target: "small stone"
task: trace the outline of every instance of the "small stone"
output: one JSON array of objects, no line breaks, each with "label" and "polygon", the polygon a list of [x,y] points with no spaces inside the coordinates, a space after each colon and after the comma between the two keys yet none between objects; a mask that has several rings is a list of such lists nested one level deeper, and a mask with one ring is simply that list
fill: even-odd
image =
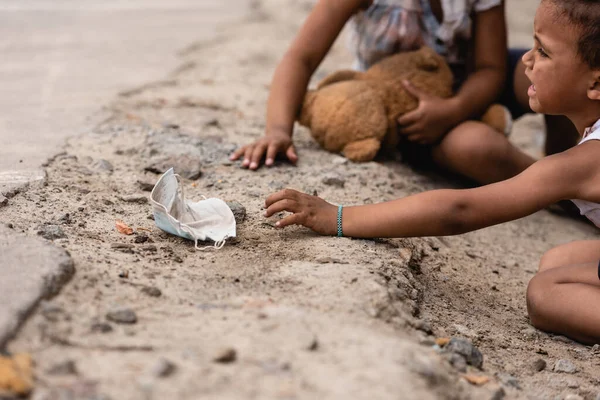
[{"label": "small stone", "polygon": [[91,325],[91,331],[94,333],[107,333],[112,331],[113,329],[111,325],[107,323],[102,322],[98,322]]},{"label": "small stone", "polygon": [[144,204],[148,203],[148,199],[147,196],[143,195],[125,195],[127,196],[123,196],[119,197],[124,201],[130,203]]},{"label": "small stone", "polygon": [[144,235],[138,235],[134,238],[134,242],[138,244],[147,242],[149,238],[148,236]]},{"label": "small stone", "polygon": [[129,276],[129,272],[125,270],[126,271],[123,271],[119,272],[119,278],[127,279]]},{"label": "small stone", "polygon": [[556,362],[554,366],[553,371],[559,373],[564,373],[573,374],[577,372],[577,367],[570,361],[565,359],[561,359]]},{"label": "small stone", "polygon": [[414,325],[415,329],[419,330],[428,334],[432,334],[433,330],[430,323],[424,320],[417,320]]},{"label": "small stone", "polygon": [[48,240],[54,240],[64,238],[68,238],[60,226],[56,225],[43,225],[38,228],[37,234]]},{"label": "small stone", "polygon": [[521,334],[525,339],[529,340],[533,340],[537,338],[538,336],[538,332],[536,329],[529,327],[522,330],[521,329]]},{"label": "small stone", "polygon": [[157,252],[157,247],[155,245],[149,244],[151,245],[146,245],[141,248],[143,251],[152,252]]},{"label": "small stone", "polygon": [[509,374],[505,373],[499,373],[498,372],[497,377],[501,384],[506,385],[504,386],[512,387],[518,389],[520,389],[520,385],[517,379],[513,376]]},{"label": "small stone", "polygon": [[557,336],[553,336],[552,339],[556,341],[564,343],[569,343],[567,344],[573,343],[573,340],[570,339],[564,336],[559,335]]},{"label": "small stone", "polygon": [[155,287],[146,286],[141,289],[141,292],[149,296],[154,297],[160,297],[162,294],[161,290]]},{"label": "small stone", "polygon": [[106,318],[111,321],[122,324],[133,324],[137,322],[137,318],[136,313],[132,309],[128,308],[116,308],[111,310],[106,314]]},{"label": "small stone", "polygon": [[8,199],[4,196],[1,194],[0,195],[0,207],[2,207],[8,205]]},{"label": "small stone", "polygon": [[306,345],[306,350],[311,351],[315,351],[318,349],[319,345],[318,339],[315,335],[309,342],[307,346]]},{"label": "small stone", "polygon": [[161,357],[152,368],[152,373],[155,377],[164,378],[170,376],[174,371],[175,373],[176,368],[175,364],[168,360]]},{"label": "small stone", "polygon": [[215,362],[222,363],[230,363],[235,361],[237,357],[237,353],[235,349],[228,347],[229,348],[224,348],[218,351],[213,358],[214,363]]},{"label": "small stone", "polygon": [[535,352],[538,354],[544,355],[548,355],[548,352],[544,349],[540,348]]},{"label": "small stone", "polygon": [[584,398],[576,394],[567,394],[564,398],[564,400],[584,400]]},{"label": "small stone", "polygon": [[454,353],[453,352],[450,356],[450,360],[449,361],[452,366],[460,372],[466,372],[467,368],[467,363],[466,359],[462,355]]},{"label": "small stone", "polygon": [[322,183],[326,185],[340,187],[338,188],[343,188],[345,185],[345,179],[339,176],[335,175],[327,175],[322,179]]},{"label": "small stone", "polygon": [[6,224],[7,228],[12,229],[14,228],[14,225],[12,223],[8,223]]},{"label": "small stone", "polygon": [[595,354],[598,353],[600,353],[600,344],[594,344],[591,349],[591,352]]},{"label": "small stone", "polygon": [[46,371],[47,374],[52,375],[76,375],[77,371],[75,363],[73,360],[65,360],[67,361],[60,362],[49,367]]},{"label": "small stone", "polygon": [[64,314],[64,310],[60,307],[54,304],[43,301],[40,305],[40,314],[44,316],[48,320],[53,322],[58,321],[59,317]]},{"label": "small stone", "polygon": [[240,203],[236,201],[228,201],[226,203],[233,213],[235,218],[236,224],[240,224],[241,223],[245,220],[246,214],[246,208]]},{"label": "small stone", "polygon": [[449,342],[444,349],[445,351],[459,354],[463,356],[466,360],[468,364],[473,366],[480,369],[483,364],[483,356],[479,350],[474,346],[472,344],[469,340],[461,338],[452,338]]},{"label": "small stone", "polygon": [[100,159],[98,160],[92,164],[92,167],[97,170],[109,172],[112,172],[114,169],[113,165],[108,161],[104,159]]},{"label": "small stone", "polygon": [[547,365],[546,361],[540,358],[537,358],[533,363],[533,369],[537,372],[539,372],[545,369]]},{"label": "small stone", "polygon": [[110,247],[114,250],[126,253],[133,253],[133,251],[134,245],[129,243],[111,243]]},{"label": "small stone", "polygon": [[575,389],[579,388],[580,386],[578,382],[574,380],[567,380],[566,383],[568,388]]},{"label": "small stone", "polygon": [[492,389],[491,395],[489,399],[490,400],[503,400],[506,394],[505,390],[499,385],[495,384],[496,387]]},{"label": "small stone", "polygon": [[154,184],[149,182],[139,181],[137,181],[138,186],[142,191],[151,192],[153,189],[154,188]]},{"label": "small stone", "polygon": [[168,157],[158,160],[145,167],[146,171],[158,174],[162,174],[172,167],[174,168],[175,173],[186,179],[193,180],[197,180],[202,176],[201,165],[197,157],[189,156],[191,155],[180,154],[180,155]]}]

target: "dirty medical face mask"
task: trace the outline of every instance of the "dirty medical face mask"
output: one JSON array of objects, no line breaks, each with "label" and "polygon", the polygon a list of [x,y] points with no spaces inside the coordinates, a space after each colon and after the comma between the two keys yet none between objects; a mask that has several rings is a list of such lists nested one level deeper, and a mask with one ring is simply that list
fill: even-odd
[{"label": "dirty medical face mask", "polygon": [[211,240],[215,242],[214,248],[222,248],[227,238],[236,237],[236,223],[233,213],[224,201],[216,198],[205,199],[198,202],[191,202],[184,199],[183,187],[180,182],[180,177],[174,173],[173,167],[161,176],[151,192],[151,202],[153,209],[154,219],[157,226],[163,231],[195,241],[195,249],[205,249],[212,246],[202,248],[198,246],[198,241]]}]

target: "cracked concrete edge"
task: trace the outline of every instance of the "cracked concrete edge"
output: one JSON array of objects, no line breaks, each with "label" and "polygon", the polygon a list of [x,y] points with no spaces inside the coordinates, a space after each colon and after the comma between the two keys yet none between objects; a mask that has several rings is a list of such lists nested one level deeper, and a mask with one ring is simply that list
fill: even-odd
[{"label": "cracked concrete edge", "polygon": [[0,171],[0,207],[8,204],[6,198],[10,198],[23,191],[31,187],[40,187],[46,185],[47,181],[47,175],[45,170],[40,168],[34,168],[32,169],[16,170]]},{"label": "cracked concrete edge", "polygon": [[63,249],[41,239],[28,237],[21,235],[6,227],[0,226],[0,305],[0,350],[4,349],[8,341],[16,335],[19,329],[41,300],[48,299],[56,295],[64,285],[73,275],[75,271],[74,263],[69,253]]}]

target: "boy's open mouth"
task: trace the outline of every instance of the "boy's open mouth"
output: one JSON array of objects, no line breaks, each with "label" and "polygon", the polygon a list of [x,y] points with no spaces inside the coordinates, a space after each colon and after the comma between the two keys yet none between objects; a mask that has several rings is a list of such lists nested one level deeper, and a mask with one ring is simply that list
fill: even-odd
[{"label": "boy's open mouth", "polygon": [[535,85],[532,84],[528,89],[528,96],[532,96],[535,95],[536,91]]}]

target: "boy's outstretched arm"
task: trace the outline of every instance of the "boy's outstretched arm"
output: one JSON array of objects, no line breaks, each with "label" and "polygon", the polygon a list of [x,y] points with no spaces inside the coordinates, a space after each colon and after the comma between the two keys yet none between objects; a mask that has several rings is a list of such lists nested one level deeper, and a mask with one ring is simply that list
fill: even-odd
[{"label": "boy's outstretched arm", "polygon": [[[600,149],[600,141],[591,141],[566,152],[545,158],[537,162],[521,174],[508,180],[472,189],[454,190],[447,189],[430,191],[388,202],[368,205],[344,207],[342,223],[344,236],[359,237],[395,237],[438,236],[459,234],[523,217],[546,207],[560,200],[576,198],[600,199],[600,182],[592,185],[593,177],[600,181],[600,168],[594,160]],[[279,227],[295,224],[304,225],[322,234],[335,235],[337,231],[337,207],[317,197],[286,189],[270,196],[266,201],[267,217],[281,211],[294,213],[279,221]]]}]

